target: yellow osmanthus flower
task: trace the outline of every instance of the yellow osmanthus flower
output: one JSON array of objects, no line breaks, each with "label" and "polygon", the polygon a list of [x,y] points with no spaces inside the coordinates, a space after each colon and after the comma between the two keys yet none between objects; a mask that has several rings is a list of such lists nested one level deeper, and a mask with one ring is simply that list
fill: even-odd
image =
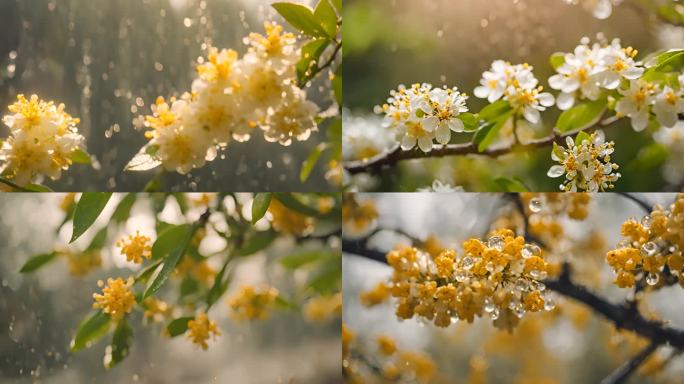
[{"label": "yellow osmanthus flower", "polygon": [[208,350],[208,345],[207,341],[212,338],[222,335],[215,322],[209,319],[206,313],[200,311],[193,320],[188,321],[188,330],[186,331],[188,339],[199,346],[204,350]]},{"label": "yellow osmanthus flower", "polygon": [[378,348],[381,354],[386,356],[390,356],[396,353],[398,349],[395,341],[391,338],[385,335],[379,335],[377,339]]},{"label": "yellow osmanthus flower", "polygon": [[429,321],[440,327],[446,327],[461,319],[472,323],[475,317],[490,316],[497,327],[509,329],[517,324],[517,320],[526,313],[553,309],[553,304],[541,281],[548,275],[549,265],[543,257],[541,249],[537,245],[525,243],[524,238],[517,236],[509,229],[493,231],[486,242],[476,239],[469,239],[463,243],[463,256],[459,258],[455,250],[445,250],[435,258],[415,248],[405,247],[387,253],[387,262],[393,269],[393,275],[389,283],[389,290],[392,296],[397,299],[396,315],[400,318],[407,319],[417,316],[423,321]]},{"label": "yellow osmanthus flower", "polygon": [[374,225],[378,217],[378,212],[373,201],[369,200],[361,201],[357,200],[356,195],[350,194],[346,194],[344,197],[342,209],[342,223],[345,234],[353,236],[361,236],[368,232]]},{"label": "yellow osmanthus flower", "polygon": [[71,155],[82,147],[85,141],[84,137],[79,134],[76,126],[80,121],[64,111],[64,104],[56,105],[53,101],[46,102],[33,95],[28,99],[23,95],[18,95],[16,102],[8,107],[11,114],[4,116],[2,120],[10,129],[11,136],[0,145],[0,172],[17,184],[21,186],[40,180],[46,176],[56,180],[60,178],[62,170],[68,169],[72,162]]},{"label": "yellow osmanthus flower", "polygon": [[337,316],[341,316],[342,312],[342,293],[338,293],[331,295],[314,297],[308,300],[304,306],[303,313],[306,320],[317,323],[325,323]]},{"label": "yellow osmanthus flower", "polygon": [[362,292],[359,297],[362,304],[367,307],[370,307],[378,305],[386,301],[390,296],[390,291],[386,283],[380,281],[372,290]]},{"label": "yellow osmanthus flower", "polygon": [[155,322],[159,322],[163,321],[167,318],[172,314],[173,307],[164,301],[158,299],[153,297],[149,297],[149,298],[145,300],[143,304],[145,308],[144,316],[145,318]]},{"label": "yellow osmanthus flower", "polygon": [[66,249],[58,254],[66,257],[70,273],[74,276],[80,277],[84,276],[94,269],[100,267],[102,264],[101,251],[97,250],[78,252],[74,252]]},{"label": "yellow osmanthus flower", "polygon": [[268,208],[268,210],[272,217],[272,225],[275,230],[297,236],[302,236],[310,233],[314,228],[314,220],[310,217],[294,211],[288,208],[276,199],[272,199]]},{"label": "yellow osmanthus flower", "polygon": [[655,206],[649,215],[645,216],[639,221],[632,218],[624,222],[621,228],[623,239],[616,248],[607,252],[605,260],[613,269],[616,275],[614,283],[622,288],[634,287],[642,278],[648,286],[658,287],[678,283],[684,288],[684,256],[682,252],[684,245],[684,194],[678,194],[675,201],[666,209],[659,205]]},{"label": "yellow osmanthus flower", "polygon": [[228,304],[231,309],[231,315],[234,319],[239,321],[252,320],[266,320],[269,316],[272,308],[278,296],[278,290],[272,287],[268,287],[256,288],[250,285],[243,285],[235,294],[228,299]]},{"label": "yellow osmanthus flower", "polygon": [[63,198],[60,204],[60,209],[64,212],[69,212],[69,211],[73,206],[75,202],[76,193],[67,193]]},{"label": "yellow osmanthus flower", "polygon": [[428,383],[432,381],[436,374],[436,365],[434,361],[425,354],[407,351],[399,353],[397,365],[402,373],[402,374],[410,376],[415,374],[416,380],[420,383]]},{"label": "yellow osmanthus flower", "polygon": [[[121,319],[126,314],[131,312],[135,303],[135,296],[130,288],[135,281],[130,277],[126,280],[119,278],[114,279],[110,278],[107,281],[107,286],[102,289],[102,294],[93,293],[93,297],[95,301],[92,308],[101,308],[103,312],[108,314],[115,320]],[[98,287],[103,287],[105,282],[98,280]]]},{"label": "yellow osmanthus flower", "polygon": [[151,251],[152,247],[150,241],[152,240],[148,237],[140,234],[137,230],[135,235],[129,235],[128,239],[121,239],[117,242],[117,246],[121,248],[121,254],[126,256],[127,261],[139,264],[143,263],[143,258],[148,259],[151,257]]}]

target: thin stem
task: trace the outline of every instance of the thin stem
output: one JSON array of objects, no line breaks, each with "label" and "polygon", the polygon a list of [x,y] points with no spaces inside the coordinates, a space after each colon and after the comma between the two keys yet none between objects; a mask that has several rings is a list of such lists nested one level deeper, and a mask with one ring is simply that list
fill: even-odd
[{"label": "thin stem", "polygon": [[[507,145],[495,148],[491,148],[482,152],[478,151],[478,145],[472,142],[457,144],[451,144],[433,148],[431,152],[425,153],[417,148],[412,150],[406,151],[398,147],[391,152],[381,154],[370,159],[357,161],[349,161],[344,163],[344,167],[350,174],[369,173],[376,173],[386,166],[392,166],[401,161],[410,159],[433,158],[462,155],[480,155],[495,158],[519,151],[531,150],[548,147],[556,143],[560,145],[564,145],[566,138],[570,137],[574,138],[579,132],[575,132],[568,134],[560,134],[554,130],[551,135],[540,139],[532,140],[525,144],[514,145],[512,146]],[[615,117],[611,117],[603,120],[595,126],[585,129],[584,132],[591,132],[603,127],[608,127],[618,119]]]},{"label": "thin stem", "polygon": [[320,66],[318,66],[314,69],[312,71],[310,75],[306,81],[301,81],[297,84],[301,89],[306,83],[306,82],[310,81],[315,78],[318,74],[331,66],[335,61],[342,47],[342,42],[334,39],[334,49],[327,61],[326,61]]},{"label": "thin stem", "polygon": [[0,184],[3,184],[15,189],[16,191],[23,192],[31,192],[31,191],[14,183],[11,181],[4,178],[0,177]]},{"label": "thin stem", "polygon": [[618,192],[619,195],[624,197],[632,201],[638,205],[648,214],[650,214],[652,210],[652,205],[638,198],[631,194],[622,192]]},{"label": "thin stem", "polygon": [[659,344],[655,342],[651,342],[642,350],[636,355],[619,367],[608,376],[601,381],[601,384],[618,384],[625,383],[644,361],[656,351],[659,346]]}]

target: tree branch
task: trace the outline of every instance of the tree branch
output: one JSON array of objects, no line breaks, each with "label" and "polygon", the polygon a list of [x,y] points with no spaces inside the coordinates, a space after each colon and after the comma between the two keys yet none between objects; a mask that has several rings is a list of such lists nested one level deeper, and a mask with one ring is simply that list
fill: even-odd
[{"label": "tree branch", "polygon": [[645,201],[631,194],[623,192],[618,192],[617,194],[626,198],[632,201],[641,207],[647,214],[651,213],[653,207]]},{"label": "tree branch", "polygon": [[[344,167],[350,174],[369,173],[377,173],[384,167],[392,166],[401,161],[410,159],[433,158],[468,154],[488,156],[494,158],[519,151],[531,150],[551,146],[554,142],[561,145],[564,145],[566,138],[570,137],[574,138],[580,132],[575,132],[568,134],[561,134],[554,130],[552,134],[544,138],[533,140],[525,144],[509,146],[508,145],[489,149],[482,152],[478,151],[478,145],[472,142],[457,144],[450,144],[434,147],[431,152],[426,153],[417,148],[408,151],[402,150],[400,146],[391,152],[381,154],[368,160],[352,161],[345,162]],[[617,120],[616,116],[601,121],[594,126],[584,130],[584,132],[591,132],[603,127],[608,126]]]},{"label": "tree branch", "polygon": [[608,376],[601,381],[601,384],[618,384],[625,383],[629,378],[650,355],[656,351],[659,346],[656,342],[652,342],[636,355],[619,367]]}]

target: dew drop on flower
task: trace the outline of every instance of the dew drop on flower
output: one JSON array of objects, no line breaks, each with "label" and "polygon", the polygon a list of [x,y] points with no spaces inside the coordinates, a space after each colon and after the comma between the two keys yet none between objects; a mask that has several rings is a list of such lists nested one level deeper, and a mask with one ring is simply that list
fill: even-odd
[{"label": "dew drop on flower", "polygon": [[450,319],[450,321],[452,325],[457,323],[459,320],[460,319],[456,316],[452,316]]},{"label": "dew drop on flower", "polygon": [[657,245],[654,242],[650,241],[646,243],[641,247],[641,255],[649,257],[654,255],[657,253],[658,249]]},{"label": "dew drop on flower", "polygon": [[521,252],[522,257],[526,259],[540,254],[541,250],[540,249],[537,245],[531,244],[526,244],[523,248]]},{"label": "dew drop on flower", "polygon": [[485,301],[484,308],[485,312],[490,313],[491,313],[496,309],[496,305],[489,299],[486,299]]},{"label": "dew drop on flower", "polygon": [[489,248],[493,248],[499,251],[502,251],[504,246],[504,238],[501,236],[492,236],[488,241],[488,246]]},{"label": "dew drop on flower", "polygon": [[494,272],[495,266],[492,262],[488,262],[485,266],[486,270],[491,273]]},{"label": "dew drop on flower", "polygon": [[652,286],[658,283],[659,279],[659,275],[651,272],[646,277],[646,283],[651,286]]},{"label": "dew drop on flower", "polygon": [[537,213],[541,211],[542,207],[542,203],[540,198],[537,197],[530,199],[528,207],[533,213]]},{"label": "dew drop on flower", "polygon": [[466,270],[471,270],[475,263],[475,261],[472,257],[466,256],[462,261],[462,268]]},{"label": "dew drop on flower", "polygon": [[514,312],[518,318],[522,318],[524,316],[525,312],[521,305],[514,310]]},{"label": "dew drop on flower", "polygon": [[546,287],[544,283],[534,280],[530,282],[530,289],[534,291],[544,291]]},{"label": "dew drop on flower", "polygon": [[[554,178],[562,176],[565,172],[565,169],[561,166],[557,167],[553,167],[548,171],[547,175],[550,177]],[[530,210],[534,212],[536,212],[531,208],[530,206]]]},{"label": "dew drop on flower", "polygon": [[651,225],[652,221],[652,220],[651,216],[647,215],[648,216],[644,216],[641,220],[641,224],[645,229],[649,229]]},{"label": "dew drop on flower", "polygon": [[544,309],[547,311],[550,311],[554,309],[555,308],[555,304],[553,300],[549,298],[546,298],[545,301],[544,305]]},{"label": "dew drop on flower", "polygon": [[[467,278],[468,277],[466,272],[462,270],[457,270],[454,275],[455,280],[459,282],[464,282]],[[472,265],[471,266],[472,268]]]},{"label": "dew drop on flower", "polygon": [[497,308],[495,308],[490,314],[490,315],[493,321],[498,319],[500,314],[500,310]]}]

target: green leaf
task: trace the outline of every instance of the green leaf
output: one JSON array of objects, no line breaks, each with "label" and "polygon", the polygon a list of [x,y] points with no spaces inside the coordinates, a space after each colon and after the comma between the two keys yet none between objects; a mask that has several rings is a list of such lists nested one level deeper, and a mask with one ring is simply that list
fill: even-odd
[{"label": "green leaf", "polygon": [[678,72],[684,69],[684,50],[678,49],[680,50],[671,50],[658,55],[652,63],[653,66],[646,71],[645,75],[649,75],[653,72]]},{"label": "green leaf", "polygon": [[92,314],[81,323],[78,328],[75,335],[70,344],[70,349],[72,352],[76,352],[88,347],[101,338],[108,332],[110,324],[110,316],[100,310]]},{"label": "green leaf", "polygon": [[[142,301],[160,289],[164,285],[184,254],[185,254],[194,234],[196,227],[192,225],[192,228],[188,227],[185,234],[180,236],[180,243],[168,240],[163,246],[164,249],[173,243],[177,244],[177,248],[173,249],[164,262],[162,268],[151,284],[147,287],[142,296]],[[153,247],[153,254],[154,252],[154,245]]]},{"label": "green leaf", "polygon": [[264,216],[267,211],[271,201],[272,197],[272,193],[257,193],[254,197],[252,204],[252,224],[254,224],[258,221]]},{"label": "green leaf", "polygon": [[466,112],[467,113],[462,113],[457,116],[457,118],[461,120],[464,124],[465,132],[473,132],[477,130],[479,126],[479,120],[477,116],[475,114]]},{"label": "green leaf", "polygon": [[331,258],[325,263],[322,266],[309,282],[309,287],[317,293],[326,294],[335,291],[340,287],[341,283],[342,274],[341,255],[336,255],[336,257]]},{"label": "green leaf", "polygon": [[296,212],[309,216],[320,216],[320,212],[317,210],[304,204],[291,194],[289,193],[277,193],[272,195],[285,206],[290,209]]},{"label": "green leaf", "polygon": [[79,148],[70,153],[70,157],[71,161],[76,164],[86,164],[88,165],[92,164],[92,159],[90,155],[82,149]]},{"label": "green leaf", "polygon": [[557,130],[562,133],[585,129],[598,123],[602,117],[607,107],[607,103],[605,99],[601,99],[596,101],[588,101],[577,105],[561,114],[558,119],[556,125]]},{"label": "green leaf", "polygon": [[30,258],[21,268],[19,272],[22,273],[28,273],[33,272],[43,266],[50,262],[54,259],[57,254],[54,252],[49,253],[39,254]]},{"label": "green leaf", "polygon": [[501,129],[507,121],[511,118],[513,114],[513,110],[508,110],[501,115],[495,120],[484,126],[479,130],[476,133],[472,141],[478,146],[478,151],[481,152],[485,151],[495,140],[498,136]]},{"label": "green leaf", "polygon": [[490,122],[495,120],[498,121],[501,116],[512,110],[512,108],[509,103],[505,100],[500,100],[486,106],[478,113],[478,117],[483,120]]},{"label": "green leaf", "polygon": [[104,246],[107,238],[108,226],[104,226],[106,227],[101,228],[92,239],[85,251],[87,252],[90,251],[102,249]]},{"label": "green leaf", "polygon": [[341,14],[343,9],[342,0],[332,0],[333,5],[334,5],[338,12],[339,13]]},{"label": "green leaf", "polygon": [[307,35],[314,37],[326,37],[329,36],[314,15],[313,10],[305,5],[288,2],[278,2],[271,5],[290,25]]},{"label": "green leaf", "polygon": [[550,58],[550,62],[551,66],[555,69],[557,69],[562,66],[565,62],[565,58],[566,54],[561,52],[557,52],[553,54],[552,54]]},{"label": "green leaf", "polygon": [[284,310],[298,310],[298,306],[296,304],[280,295],[278,295],[275,300],[275,305],[279,308],[283,309]]},{"label": "green leaf", "polygon": [[130,348],[130,344],[133,338],[133,332],[127,321],[127,317],[123,317],[119,322],[113,334],[111,346],[111,359],[105,358],[105,366],[109,369],[113,367],[122,361],[128,356]]},{"label": "green leaf", "polygon": [[84,192],[81,196],[74,210],[73,223],[73,230],[70,242],[71,244],[82,235],[95,221],[105,207],[111,197],[112,193],[94,192]]},{"label": "green leaf", "polygon": [[297,62],[296,67],[297,76],[300,84],[303,84],[310,80],[312,72],[310,69],[315,65],[317,66],[321,55],[329,45],[330,40],[323,38],[319,39],[315,39],[310,41],[303,46],[301,50],[301,59]]},{"label": "green leaf", "polygon": [[194,320],[194,317],[190,316],[183,317],[177,318],[171,321],[166,327],[166,333],[171,337],[175,337],[183,334],[187,331],[188,327],[188,323],[190,320]]},{"label": "green leaf", "polygon": [[580,146],[584,140],[592,142],[591,141],[591,136],[587,133],[585,131],[581,131],[576,135],[575,140],[575,145],[579,146],[579,144]]},{"label": "green leaf", "polygon": [[562,148],[555,142],[554,141],[553,146],[552,153],[555,154],[558,159],[563,160],[565,159],[565,154]]},{"label": "green leaf", "polygon": [[335,98],[337,104],[341,106],[343,101],[343,92],[342,69],[342,65],[340,65],[336,71],[334,77],[332,81],[332,85]]},{"label": "green leaf", "polygon": [[229,273],[227,277],[224,278],[229,267],[230,259],[224,263],[222,268],[215,278],[214,283],[208,292],[206,298],[206,302],[208,307],[207,311],[217,302],[227,289],[229,284],[232,278],[232,274]]},{"label": "green leaf", "polygon": [[46,186],[39,184],[29,184],[25,186],[24,185],[23,190],[29,192],[53,192],[53,190]]},{"label": "green leaf", "polygon": [[503,192],[526,192],[530,190],[517,178],[511,179],[501,177],[494,180],[496,184],[500,187]]},{"label": "green leaf", "polygon": [[161,165],[163,163],[155,157],[155,154],[158,149],[158,146],[143,146],[139,151],[128,163],[125,167],[123,171],[145,171],[153,169]]},{"label": "green leaf", "polygon": [[180,297],[182,298],[193,293],[197,292],[199,288],[199,284],[197,280],[190,275],[186,275],[181,282],[180,289]]},{"label": "green leaf", "polygon": [[250,255],[258,252],[268,247],[276,237],[276,233],[271,231],[263,231],[261,232],[254,232],[252,236],[248,237],[240,248],[240,249],[236,251],[236,255],[241,257]]},{"label": "green leaf", "polygon": [[175,249],[180,247],[191,227],[189,224],[184,224],[180,225],[173,225],[166,228],[160,232],[156,240],[152,246],[151,257],[153,260],[166,257],[168,255]]},{"label": "green leaf", "polygon": [[146,283],[156,270],[159,266],[161,264],[161,260],[159,261],[147,266],[139,272],[135,279],[135,283],[142,282],[142,283]]},{"label": "green leaf", "polygon": [[286,268],[291,269],[296,269],[308,264],[312,263],[332,255],[330,252],[320,251],[308,251],[306,252],[296,253],[284,257],[280,259],[280,263]]},{"label": "green leaf", "polygon": [[112,213],[112,218],[115,222],[120,223],[124,222],[130,217],[130,213],[133,206],[136,200],[136,193],[128,193],[118,204],[113,214]]},{"label": "green leaf", "polygon": [[173,196],[177,203],[181,212],[181,213],[186,214],[188,210],[189,209],[187,196],[183,193],[173,193]]},{"label": "green leaf", "polygon": [[627,171],[635,173],[646,172],[655,169],[663,164],[669,156],[669,152],[667,147],[659,143],[654,142],[642,148],[634,159],[630,161],[625,168]]},{"label": "green leaf", "polygon": [[336,22],[338,21],[336,11],[328,0],[319,0],[319,1],[314,10],[314,16],[330,38],[335,38],[337,34],[338,27]]},{"label": "green leaf", "polygon": [[300,172],[300,180],[302,183],[306,182],[310,175],[313,169],[320,158],[323,152],[327,147],[325,143],[321,143],[313,149],[307,158],[303,163]]}]

